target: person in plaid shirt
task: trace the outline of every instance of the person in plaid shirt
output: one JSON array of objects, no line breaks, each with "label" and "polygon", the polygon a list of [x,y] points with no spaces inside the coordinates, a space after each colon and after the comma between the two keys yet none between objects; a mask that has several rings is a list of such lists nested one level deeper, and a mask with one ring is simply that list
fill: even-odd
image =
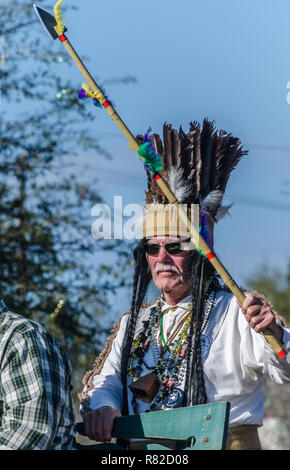
[{"label": "person in plaid shirt", "polygon": [[75,421],[71,393],[71,368],[70,363],[63,350],[53,337],[39,324],[9,311],[0,299],[0,450],[75,450]]}]

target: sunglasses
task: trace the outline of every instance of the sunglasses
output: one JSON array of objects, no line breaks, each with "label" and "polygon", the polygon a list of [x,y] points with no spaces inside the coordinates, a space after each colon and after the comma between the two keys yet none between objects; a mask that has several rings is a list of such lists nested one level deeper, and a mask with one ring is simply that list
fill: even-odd
[{"label": "sunglasses", "polygon": [[184,251],[188,251],[189,240],[185,240],[187,241],[179,242],[173,242],[162,245],[151,243],[146,243],[144,246],[144,251],[149,255],[153,256],[157,256],[159,253],[161,247],[165,248],[168,254],[173,255],[177,255],[183,253]]}]

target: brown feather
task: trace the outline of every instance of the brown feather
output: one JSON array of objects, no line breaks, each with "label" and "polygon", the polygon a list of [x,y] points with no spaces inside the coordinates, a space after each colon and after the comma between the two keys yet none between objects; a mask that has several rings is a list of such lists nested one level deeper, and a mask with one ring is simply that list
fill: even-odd
[{"label": "brown feather", "polygon": [[209,182],[210,187],[210,191],[214,190],[216,189],[217,173],[217,160],[221,145],[221,136],[220,138],[217,132],[215,132],[213,136],[212,149],[211,155],[212,160],[212,164],[210,178],[210,184]]},{"label": "brown feather", "polygon": [[195,172],[195,180],[194,184],[196,191],[197,198],[200,194],[200,182],[202,166],[201,154],[200,143],[200,124],[195,121],[190,123],[190,130],[189,134],[192,136],[194,145],[194,150]]},{"label": "brown feather", "polygon": [[188,180],[192,181],[195,173],[195,164],[194,143],[193,136],[184,133],[183,129],[180,127],[179,133],[181,149],[180,162],[180,167],[184,168],[183,169],[184,177],[187,181]]},{"label": "brown feather", "polygon": [[172,158],[172,166],[179,168],[180,166],[181,158],[180,154],[181,150],[181,145],[178,131],[176,129],[172,129],[171,132],[171,138]]},{"label": "brown feather", "polygon": [[206,119],[204,119],[203,124],[203,128],[202,128],[200,140],[201,156],[202,163],[200,175],[200,197],[207,195],[210,191],[210,184],[211,170],[213,165],[212,154],[212,147],[213,141],[212,137],[214,132],[214,124]]},{"label": "brown feather", "polygon": [[164,168],[167,172],[172,166],[172,155],[171,136],[171,132],[172,126],[170,125],[165,124],[163,127],[163,137],[164,149],[163,156]]},{"label": "brown feather", "polygon": [[234,137],[230,134],[225,134],[227,135],[223,135],[219,152],[217,160],[217,171],[216,188],[224,192],[229,178],[230,174],[236,166],[242,157],[242,156],[247,155],[248,152],[242,149],[239,139]]}]

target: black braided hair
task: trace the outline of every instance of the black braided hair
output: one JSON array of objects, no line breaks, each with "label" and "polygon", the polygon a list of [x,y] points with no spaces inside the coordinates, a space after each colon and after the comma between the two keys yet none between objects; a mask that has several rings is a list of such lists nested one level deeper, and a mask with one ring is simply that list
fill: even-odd
[{"label": "black braided hair", "polygon": [[134,250],[135,268],[133,284],[133,292],[130,311],[130,315],[125,334],[122,352],[121,363],[121,378],[123,386],[123,403],[122,414],[127,416],[128,412],[127,383],[127,370],[129,357],[133,341],[137,318],[141,307],[149,284],[152,278],[150,268],[147,262],[144,247],[146,239],[142,239]]},{"label": "black braided hair", "polygon": [[[211,291],[217,291],[221,289],[217,274],[210,262],[206,258],[196,251],[192,251],[191,268],[192,266],[191,275],[192,307],[192,318],[188,334],[188,345],[186,358],[187,360],[187,366],[185,380],[185,390],[182,406],[191,405],[203,404],[207,402],[202,361],[201,346],[201,330],[204,317],[204,312],[207,298]],[[209,280],[211,280],[207,292],[205,297],[205,288]],[[192,340],[194,335],[194,343]]]},{"label": "black braided hair", "polygon": [[[189,264],[192,286],[192,319],[188,334],[190,339],[187,351],[187,366],[185,384],[185,391],[183,405],[194,404],[202,404],[207,402],[204,380],[200,339],[205,303],[204,289],[208,279],[212,278],[215,280],[210,283],[210,290],[220,288],[215,271],[210,262],[196,251],[191,252],[191,260]],[[127,326],[123,345],[121,361],[121,376],[123,387],[123,402],[122,415],[128,415],[127,375],[127,370],[129,357],[133,341],[137,318],[150,282],[152,278],[150,268],[147,262],[144,250],[144,245],[147,239],[142,239],[134,250],[135,267],[130,317]],[[195,337],[193,347],[191,339],[195,333]],[[195,332],[193,327],[193,322],[195,322]]]},{"label": "black braided hair", "polygon": [[[204,271],[205,259],[203,258],[199,263],[201,269],[200,276],[199,290],[196,299],[196,308],[193,309],[193,321],[195,321],[195,327],[194,344],[192,358],[192,370],[190,378],[192,390],[191,391],[191,404],[194,405],[203,404],[207,402],[207,398],[204,380],[203,366],[202,363],[201,340],[201,331],[204,315],[205,300],[203,296],[204,290]],[[190,360],[186,366],[190,367]]]}]

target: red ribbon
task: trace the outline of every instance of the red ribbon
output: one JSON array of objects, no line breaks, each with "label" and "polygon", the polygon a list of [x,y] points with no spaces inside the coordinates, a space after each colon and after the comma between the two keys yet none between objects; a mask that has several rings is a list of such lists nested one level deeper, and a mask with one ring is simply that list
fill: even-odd
[{"label": "red ribbon", "polygon": [[60,37],[59,38],[62,43],[66,41],[67,41],[67,37],[63,34],[58,36]]},{"label": "red ribbon", "polygon": [[210,251],[206,256],[208,260],[210,260],[215,257],[216,257],[216,256],[213,251]]},{"label": "red ribbon", "polygon": [[278,357],[281,359],[287,355],[286,351],[283,349],[277,353]]},{"label": "red ribbon", "polygon": [[102,104],[102,106],[105,108],[109,108],[107,107],[111,106],[110,102],[107,100],[105,100]]}]

